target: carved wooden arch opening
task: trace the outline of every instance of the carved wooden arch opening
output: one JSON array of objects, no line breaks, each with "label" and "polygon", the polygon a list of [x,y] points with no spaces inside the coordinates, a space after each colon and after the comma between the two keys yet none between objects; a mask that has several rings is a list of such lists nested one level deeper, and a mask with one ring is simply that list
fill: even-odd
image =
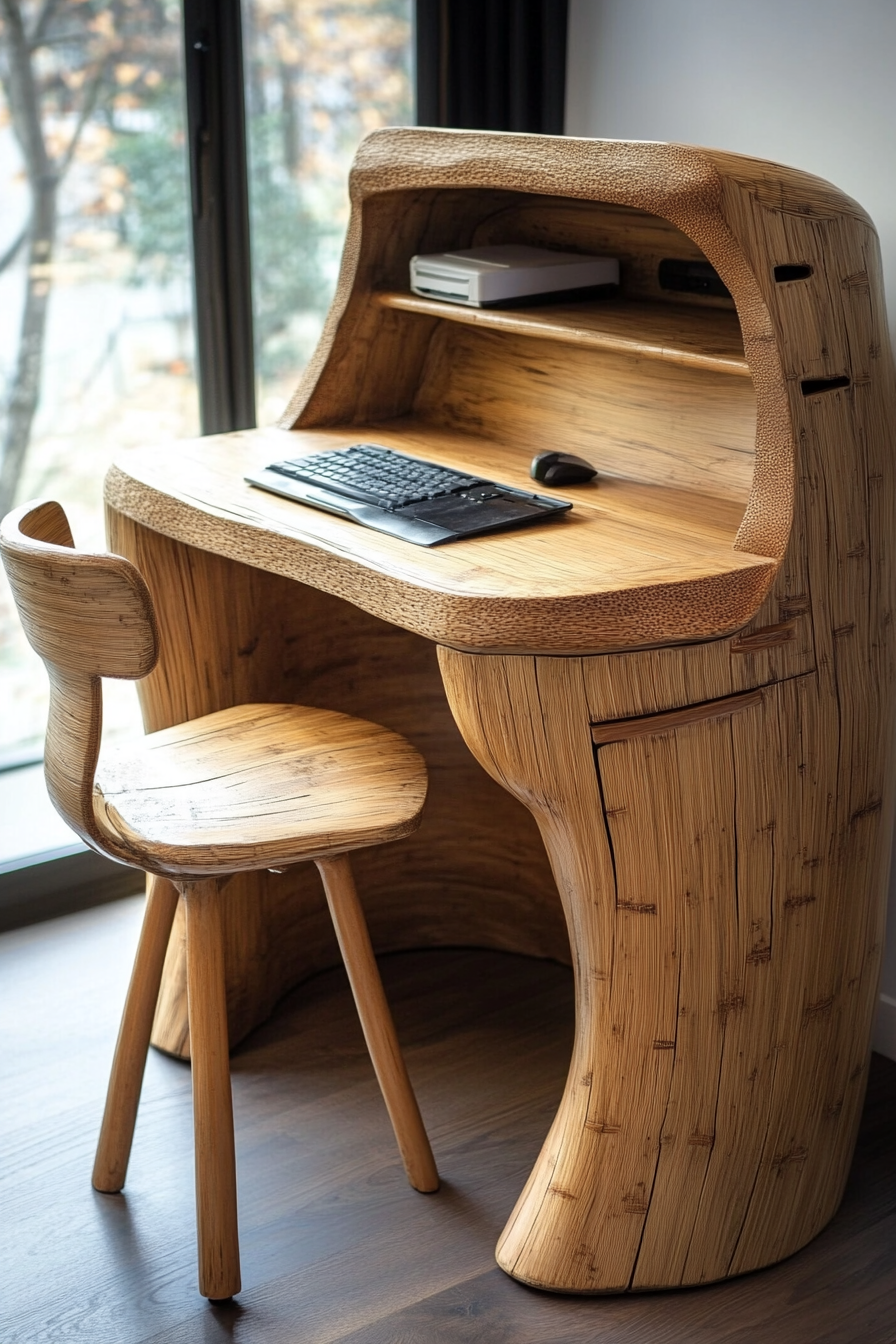
[{"label": "carved wooden arch opening", "polygon": [[[793,514],[793,430],[773,321],[753,271],[722,213],[722,179],[707,155],[678,145],[559,141],[539,164],[530,156],[532,137],[389,131],[369,137],[359,151],[351,179],[353,214],[339,286],[320,345],[280,424],[289,428],[403,415],[419,407],[425,343],[449,338],[431,313],[445,304],[399,304],[398,293],[407,289],[407,262],[412,253],[516,241],[586,252],[601,250],[621,257],[624,298],[691,304],[694,322],[733,307],[739,323],[744,359],[727,359],[725,350],[702,360],[695,339],[692,355],[650,349],[647,341],[604,342],[600,351],[618,378],[632,354],[646,362],[658,353],[671,362],[682,384],[678,402],[694,404],[693,390],[704,374],[727,391],[738,388],[734,453],[715,437],[715,461],[708,452],[714,428],[706,426],[707,451],[702,482],[679,476],[665,464],[626,463],[611,453],[604,469],[669,484],[740,497],[744,489],[744,421],[749,421],[749,482],[734,548],[780,559],[789,539]],[[730,293],[730,300],[662,290],[655,271],[665,256],[709,261]],[[391,376],[377,389],[362,379],[353,394],[346,386],[347,363],[356,364],[359,342],[366,353],[379,346]],[[446,394],[439,385],[421,408],[432,415],[434,396]],[[711,350],[716,333],[712,326],[699,340]],[[416,360],[403,348],[408,340],[416,347]],[[598,344],[581,353],[594,360]],[[439,157],[430,162],[430,138]],[[669,396],[669,380],[656,399]],[[455,151],[455,170],[445,163]]]}]

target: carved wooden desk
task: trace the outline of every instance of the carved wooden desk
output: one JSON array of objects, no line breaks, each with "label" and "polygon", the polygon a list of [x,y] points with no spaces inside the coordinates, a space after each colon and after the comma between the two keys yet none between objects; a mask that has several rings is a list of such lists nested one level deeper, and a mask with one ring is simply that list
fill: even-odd
[{"label": "carved wooden desk", "polygon": [[[825,183],[773,165],[686,147],[415,130],[377,133],[361,146],[352,177],[353,214],[339,289],[318,351],[280,430],[249,432],[129,454],[107,478],[111,545],[139,563],[156,597],[168,656],[142,687],[145,718],[152,729],[246,699],[296,700],[367,716],[405,733],[426,756],[433,780],[427,820],[413,841],[358,857],[360,883],[379,948],[468,943],[567,959],[571,944],[577,995],[576,1039],[566,1091],[540,1157],[498,1244],[499,1264],[526,1283],[566,1291],[617,1291],[703,1282],[743,1272],[790,1254],[823,1227],[841,1199],[862,1103],[881,946],[892,799],[893,639],[893,385],[874,229],[859,207]],[[287,455],[368,438],[524,485],[532,452],[559,445],[583,452],[602,469],[601,484],[568,490],[576,508],[563,522],[426,551],[244,486],[243,471]],[[618,255],[623,265],[619,299],[497,312],[461,309],[410,295],[405,279],[410,254],[500,240]],[[300,978],[337,959],[312,874],[299,870],[232,882],[227,908],[230,1035],[236,1041]],[[181,941],[174,933],[155,1026],[158,1045],[186,1054]]]}]

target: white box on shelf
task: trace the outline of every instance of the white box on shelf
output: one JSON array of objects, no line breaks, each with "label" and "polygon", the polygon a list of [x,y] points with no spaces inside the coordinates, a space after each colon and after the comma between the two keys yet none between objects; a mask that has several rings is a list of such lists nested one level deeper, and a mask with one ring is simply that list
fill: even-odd
[{"label": "white box on shelf", "polygon": [[500,304],[533,296],[619,285],[619,264],[618,259],[560,252],[525,245],[503,244],[412,257],[410,263],[410,283],[412,292],[422,296],[478,307]]}]

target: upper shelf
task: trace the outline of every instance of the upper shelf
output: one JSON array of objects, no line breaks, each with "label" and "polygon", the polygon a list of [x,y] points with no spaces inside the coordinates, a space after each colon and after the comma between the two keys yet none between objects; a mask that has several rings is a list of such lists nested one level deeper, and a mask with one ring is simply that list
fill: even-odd
[{"label": "upper shelf", "polygon": [[426,315],[473,326],[654,359],[725,374],[750,377],[750,371],[745,358],[737,313],[723,309],[641,301],[610,299],[499,310],[468,307],[397,291],[380,291],[373,296],[381,307]]}]

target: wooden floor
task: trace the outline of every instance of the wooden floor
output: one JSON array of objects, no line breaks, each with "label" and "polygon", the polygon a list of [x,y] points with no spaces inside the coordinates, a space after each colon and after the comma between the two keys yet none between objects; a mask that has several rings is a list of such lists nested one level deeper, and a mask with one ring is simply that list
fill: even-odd
[{"label": "wooden floor", "polygon": [[565,1298],[531,1292],[493,1266],[493,1246],[542,1139],[563,1082],[571,1036],[571,973],[556,965],[478,951],[417,952],[383,959],[383,976],[445,1184],[438,1195],[420,1196],[406,1185],[342,972],[328,973],[299,988],[233,1058],[244,1289],[236,1304],[213,1309],[195,1291],[189,1068],[152,1053],[125,1196],[98,1196],[88,1181],[108,1066],[142,904],[127,900],[0,937],[0,1342],[12,1342],[311,1344],[727,1344],[841,1344],[892,1344],[896,1337],[896,1064],[875,1055],[862,1135],[846,1198],[833,1224],[806,1250],[771,1270],[705,1289],[623,1298]]}]

